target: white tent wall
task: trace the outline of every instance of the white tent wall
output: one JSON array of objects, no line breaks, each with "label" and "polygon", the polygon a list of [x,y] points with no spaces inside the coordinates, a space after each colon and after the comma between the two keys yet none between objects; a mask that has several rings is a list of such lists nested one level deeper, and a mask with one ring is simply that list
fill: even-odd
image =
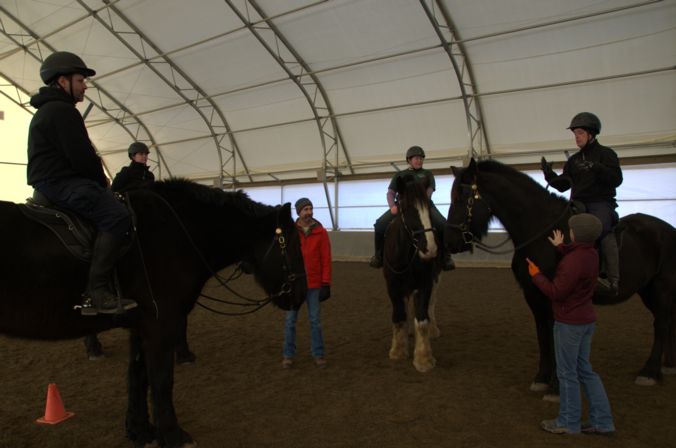
[{"label": "white tent wall", "polygon": [[257,182],[309,181],[325,170],[329,177],[339,171],[341,183],[353,175],[389,178],[394,163],[401,167],[403,152],[414,143],[426,148],[428,168],[443,169],[472,153],[510,163],[536,163],[542,155],[559,162],[573,143],[566,128],[573,114],[584,110],[597,113],[603,122],[601,142],[616,149],[621,158],[642,158],[637,162],[676,162],[676,0],[500,0],[227,0],[204,0],[187,7],[181,0],[0,0],[0,74],[9,84],[4,94],[29,111],[28,94],[40,88],[39,61],[56,50],[77,52],[98,74],[90,80],[87,98],[81,106],[93,142],[113,174],[126,159],[126,148],[134,139],[151,145],[154,171],[161,177],[180,176],[211,184],[255,186]]}]

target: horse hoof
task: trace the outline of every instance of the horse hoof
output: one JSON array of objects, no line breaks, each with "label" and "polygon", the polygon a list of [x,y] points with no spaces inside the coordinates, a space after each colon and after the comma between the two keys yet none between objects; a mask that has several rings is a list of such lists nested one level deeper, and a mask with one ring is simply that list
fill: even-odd
[{"label": "horse hoof", "polygon": [[390,351],[389,354],[389,359],[395,361],[399,361],[404,360],[408,358],[408,353],[404,352],[398,352]]},{"label": "horse hoof", "polygon": [[532,382],[529,388],[531,392],[544,392],[548,390],[550,386],[546,383],[542,383]]},{"label": "horse hoof", "polygon": [[545,401],[555,403],[559,403],[560,401],[560,397],[559,395],[551,394],[545,394],[542,399]]},{"label": "horse hoof", "polygon": [[635,381],[635,384],[641,386],[653,386],[657,383],[655,379],[643,376],[638,376]]},{"label": "horse hoof", "polygon": [[663,375],[675,375],[676,373],[676,367],[666,367],[666,366],[661,368],[661,371]]},{"label": "horse hoof", "polygon": [[429,372],[430,371],[435,367],[436,361],[433,357],[432,359],[427,362],[414,362],[413,364],[417,371],[423,373]]}]

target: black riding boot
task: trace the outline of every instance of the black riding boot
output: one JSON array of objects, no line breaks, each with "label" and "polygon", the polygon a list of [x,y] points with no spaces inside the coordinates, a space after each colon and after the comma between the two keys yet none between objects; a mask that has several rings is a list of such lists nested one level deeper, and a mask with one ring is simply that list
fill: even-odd
[{"label": "black riding boot", "polygon": [[370,267],[375,268],[381,268],[383,265],[383,255],[384,239],[384,235],[380,235],[377,231],[374,234],[375,253],[372,257],[369,262]]},{"label": "black riding boot", "polygon": [[86,297],[81,311],[82,315],[111,314],[121,314],[128,310],[136,307],[137,303],[132,300],[120,298],[111,286],[112,275],[117,260],[124,243],[124,238],[108,232],[100,231],[97,235],[92,256]]},{"label": "black riding boot", "polygon": [[601,240],[601,250],[606,266],[606,274],[607,278],[599,278],[598,281],[600,287],[600,291],[605,294],[615,296],[619,294],[619,252],[615,235],[612,231]]}]

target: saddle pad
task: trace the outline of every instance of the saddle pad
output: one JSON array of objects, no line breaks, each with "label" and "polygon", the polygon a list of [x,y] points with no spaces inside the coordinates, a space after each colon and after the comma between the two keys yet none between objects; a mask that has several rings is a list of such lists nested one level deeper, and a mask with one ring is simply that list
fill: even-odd
[{"label": "saddle pad", "polygon": [[88,261],[91,259],[92,247],[95,235],[95,230],[92,225],[73,214],[65,212],[63,210],[27,203],[29,204],[18,204],[19,210],[28,218],[43,225],[52,231],[73,256],[83,261]]}]

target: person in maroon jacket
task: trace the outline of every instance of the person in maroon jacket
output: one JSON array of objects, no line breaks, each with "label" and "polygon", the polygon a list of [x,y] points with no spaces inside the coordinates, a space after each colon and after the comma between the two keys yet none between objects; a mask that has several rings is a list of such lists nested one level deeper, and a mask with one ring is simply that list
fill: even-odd
[{"label": "person in maroon jacket", "polygon": [[[608,398],[601,379],[593,370],[589,360],[596,318],[592,302],[598,274],[599,256],[593,244],[602,231],[602,222],[592,214],[583,213],[570,217],[569,222],[571,244],[563,244],[564,236],[560,230],[554,230],[550,241],[562,255],[553,280],[548,279],[531,260],[527,258],[529,272],[535,285],[551,300],[555,321],[553,330],[557,371],[560,388],[560,404],[558,418],[541,421],[542,429],[556,434],[585,433],[612,435],[615,429]],[[589,423],[581,423],[581,408],[580,383],[589,405]]]},{"label": "person in maroon jacket", "polygon": [[[305,301],[307,305],[311,332],[311,353],[318,368],[326,368],[325,354],[322,330],[320,318],[320,303],[330,297],[331,270],[331,251],[329,238],[327,232],[320,222],[313,218],[313,203],[307,198],[301,198],[294,204],[298,217],[296,224],[299,233],[307,280],[307,293]],[[296,352],[296,324],[298,316],[298,309],[291,309],[286,314],[285,322],[283,359],[282,364],[283,368],[290,368],[293,364],[294,357]]]}]

